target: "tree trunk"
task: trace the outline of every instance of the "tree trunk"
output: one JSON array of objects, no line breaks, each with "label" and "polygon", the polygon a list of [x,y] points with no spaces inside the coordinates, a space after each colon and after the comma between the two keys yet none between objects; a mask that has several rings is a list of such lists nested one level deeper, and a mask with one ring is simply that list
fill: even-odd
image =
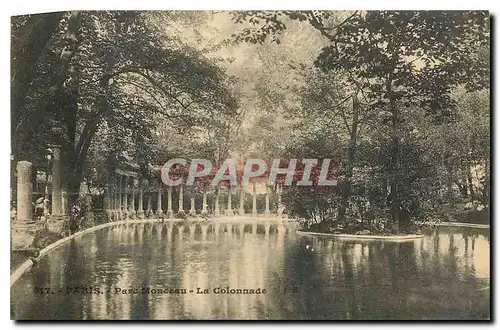
[{"label": "tree trunk", "polygon": [[470,200],[473,201],[474,201],[475,197],[475,195],[472,176],[472,172],[470,167],[469,165],[467,172],[467,181],[470,194]]},{"label": "tree trunk", "polygon": [[398,188],[399,153],[398,119],[398,112],[393,95],[392,88],[392,80],[390,77],[386,83],[386,87],[389,100],[389,107],[392,114],[391,123],[391,137],[392,135],[391,158],[390,168],[391,178],[390,185],[391,189],[389,198],[391,213],[393,223],[397,225],[397,232],[404,230],[406,226],[406,222],[400,211],[400,198]]},{"label": "tree trunk", "polygon": [[350,134],[350,138],[348,143],[347,156],[345,170],[345,179],[342,184],[341,191],[341,199],[340,204],[338,209],[338,213],[337,220],[341,223],[345,221],[345,215],[348,205],[349,200],[351,193],[352,179],[353,173],[353,169],[357,144],[357,136],[359,113],[359,104],[356,92],[352,99],[352,105],[353,115],[351,125]]}]

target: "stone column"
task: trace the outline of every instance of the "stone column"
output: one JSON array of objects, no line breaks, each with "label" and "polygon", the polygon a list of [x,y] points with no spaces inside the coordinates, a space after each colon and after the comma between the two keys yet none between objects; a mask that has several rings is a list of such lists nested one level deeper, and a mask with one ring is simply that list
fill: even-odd
[{"label": "stone column", "polygon": [[123,176],[119,175],[118,184],[117,204],[117,208],[118,218],[121,219],[123,218],[122,205],[122,177]]},{"label": "stone column", "polygon": [[112,200],[110,195],[111,193],[111,188],[109,184],[107,184],[105,188],[104,203],[104,208],[107,215],[107,220],[108,222],[111,221],[112,217],[112,206],[111,208]]},{"label": "stone column", "polygon": [[180,184],[179,187],[179,202],[178,213],[184,213],[183,204],[183,184]]},{"label": "stone column", "polygon": [[68,193],[66,189],[63,189],[61,193],[61,210],[63,215],[67,215],[69,211]]},{"label": "stone column", "polygon": [[214,212],[214,216],[218,216],[220,215],[219,202],[219,188],[220,187],[216,186],[215,191],[215,201]]},{"label": "stone column", "polygon": [[189,214],[192,215],[196,215],[195,202],[195,198],[192,193],[191,191],[190,204],[190,209]]},{"label": "stone column", "polygon": [[61,215],[61,205],[62,201],[61,184],[61,169],[60,150],[59,146],[53,146],[53,155],[52,178],[52,215],[56,216]]},{"label": "stone column", "polygon": [[266,187],[265,204],[265,215],[266,217],[270,216],[270,200],[269,191],[269,187],[266,183]]},{"label": "stone column", "polygon": [[140,182],[139,187],[139,194],[138,205],[138,209],[137,214],[138,218],[143,219],[145,216],[143,206],[143,194],[144,182]]},{"label": "stone column", "polygon": [[133,177],[132,179],[131,192],[130,196],[131,198],[129,210],[129,214],[131,218],[135,218],[136,213],[135,206],[135,191],[136,191],[135,187],[135,183]]},{"label": "stone column", "polygon": [[128,186],[128,176],[124,176],[125,183],[124,188],[123,209],[124,217],[126,219],[127,219],[129,214],[128,211],[128,191],[129,193]]},{"label": "stone column", "polygon": [[252,216],[257,216],[257,204],[256,191],[256,187],[255,182],[252,183],[253,187],[252,196],[253,197],[252,210]]},{"label": "stone column", "polygon": [[277,213],[280,218],[282,215],[283,210],[282,201],[282,187],[279,185],[277,185],[278,202],[277,203]]},{"label": "stone column", "polygon": [[16,204],[17,210],[17,216],[14,221],[12,228],[12,248],[15,249],[26,248],[30,246],[34,239],[36,227],[32,217],[33,212],[32,203],[32,163],[25,161],[20,161],[17,165],[17,200]]},{"label": "stone column", "polygon": [[167,198],[168,196],[167,203],[167,214],[169,218],[174,218],[174,214],[172,206],[172,194],[173,190],[172,186],[168,186],[168,193]]},{"label": "stone column", "polygon": [[203,201],[202,210],[201,214],[203,215],[207,215],[208,214],[207,207],[207,196],[206,187],[203,187]]},{"label": "stone column", "polygon": [[240,186],[240,198],[239,213],[240,215],[244,215],[245,214],[244,205],[244,201],[245,191],[243,187],[244,186]]},{"label": "stone column", "polygon": [[158,193],[158,201],[156,215],[161,216],[163,214],[162,205],[162,185],[160,181],[157,191]]},{"label": "stone column", "polygon": [[150,189],[148,185],[147,198],[148,196],[147,205],[147,209],[146,214],[148,218],[152,215],[153,211],[152,210],[152,196],[153,192]]},{"label": "stone column", "polygon": [[228,202],[227,211],[227,215],[232,216],[233,216],[232,201],[232,187],[233,186],[229,185],[228,190]]},{"label": "stone column", "polygon": [[117,188],[117,181],[115,176],[113,176],[112,184],[111,199],[111,204],[113,216],[113,221],[115,221],[117,220],[118,208],[118,202],[117,197],[118,199]]},{"label": "stone column", "polygon": [[116,185],[115,186],[115,200],[116,220],[120,221],[121,217],[121,181],[120,177],[116,177],[118,178],[115,178]]}]

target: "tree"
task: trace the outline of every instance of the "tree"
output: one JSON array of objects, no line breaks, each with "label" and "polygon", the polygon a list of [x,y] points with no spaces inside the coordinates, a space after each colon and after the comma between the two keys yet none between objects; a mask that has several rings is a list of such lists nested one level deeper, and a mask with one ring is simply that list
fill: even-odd
[{"label": "tree", "polygon": [[[244,29],[236,40],[262,44],[270,34],[276,42],[276,32],[283,31],[286,27],[282,20],[284,17],[301,21],[308,21],[331,43],[321,51],[314,65],[325,71],[339,72],[348,76],[347,81],[354,86],[361,104],[376,111],[384,129],[389,129],[391,137],[391,152],[387,155],[391,161],[385,163],[389,176],[390,188],[387,192],[387,202],[391,211],[392,220],[403,229],[407,224],[402,214],[409,211],[403,209],[402,190],[400,182],[404,182],[401,155],[401,135],[405,114],[417,107],[425,110],[438,121],[444,120],[455,105],[450,95],[451,87],[465,83],[470,89],[488,86],[488,67],[475,56],[474,50],[484,47],[489,42],[488,17],[487,12],[418,12],[414,11],[396,12],[355,12],[340,20],[330,13],[302,12],[247,12],[235,15],[235,22],[247,21],[261,27]],[[336,21],[334,25],[327,25],[332,21]]]},{"label": "tree", "polygon": [[119,147],[124,147],[127,154],[144,157],[145,148],[154,138],[154,132],[160,120],[165,120],[174,129],[183,130],[203,126],[209,118],[230,116],[237,111],[238,105],[230,88],[231,81],[215,60],[208,59],[199,51],[171,38],[158,28],[158,17],[148,12],[75,12],[63,14],[57,30],[43,50],[43,54],[39,59],[27,98],[27,110],[17,117],[16,129],[13,133],[13,148],[17,157],[29,158],[45,149],[47,142],[63,145],[63,164],[70,189],[76,191],[84,172],[89,150],[93,145],[103,143],[110,146],[99,149],[116,152],[106,158],[119,162]]}]

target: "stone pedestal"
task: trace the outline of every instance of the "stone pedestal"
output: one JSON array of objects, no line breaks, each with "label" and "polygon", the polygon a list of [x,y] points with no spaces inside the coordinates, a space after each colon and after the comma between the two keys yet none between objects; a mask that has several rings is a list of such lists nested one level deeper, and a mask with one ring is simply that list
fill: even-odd
[{"label": "stone pedestal", "polygon": [[33,224],[13,224],[11,231],[11,241],[13,250],[20,249],[25,249],[32,246],[35,237],[36,231],[36,226],[33,222]]},{"label": "stone pedestal", "polygon": [[69,229],[68,222],[69,224],[69,217],[61,215],[51,215],[47,220],[47,227],[48,231],[58,234],[62,236],[67,236]]}]

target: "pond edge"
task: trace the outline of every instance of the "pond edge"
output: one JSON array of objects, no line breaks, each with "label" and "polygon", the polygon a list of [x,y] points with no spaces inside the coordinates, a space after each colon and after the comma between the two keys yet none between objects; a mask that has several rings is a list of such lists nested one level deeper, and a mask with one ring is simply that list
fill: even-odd
[{"label": "pond edge", "polygon": [[395,235],[391,236],[371,235],[342,234],[334,234],[314,232],[309,232],[301,231],[297,230],[297,233],[301,235],[314,236],[325,236],[343,239],[346,240],[379,240],[397,242],[402,242],[410,240],[419,239],[424,237],[424,235],[417,234],[411,235]]},{"label": "pond edge", "polygon": [[490,225],[484,224],[464,223],[456,222],[441,222],[434,225],[442,227],[448,226],[451,227],[457,227],[474,228],[489,229],[490,227]]},{"label": "pond edge", "polygon": [[33,259],[38,261],[44,256],[58,247],[64,243],[77,237],[90,233],[101,229],[118,225],[136,223],[149,223],[160,222],[164,221],[160,218],[156,219],[150,219],[128,220],[119,221],[106,223],[82,230],[61,239],[47,246],[39,251],[38,257],[28,259],[19,266],[10,276],[10,288],[14,285],[17,280],[32,268],[34,264]]}]

